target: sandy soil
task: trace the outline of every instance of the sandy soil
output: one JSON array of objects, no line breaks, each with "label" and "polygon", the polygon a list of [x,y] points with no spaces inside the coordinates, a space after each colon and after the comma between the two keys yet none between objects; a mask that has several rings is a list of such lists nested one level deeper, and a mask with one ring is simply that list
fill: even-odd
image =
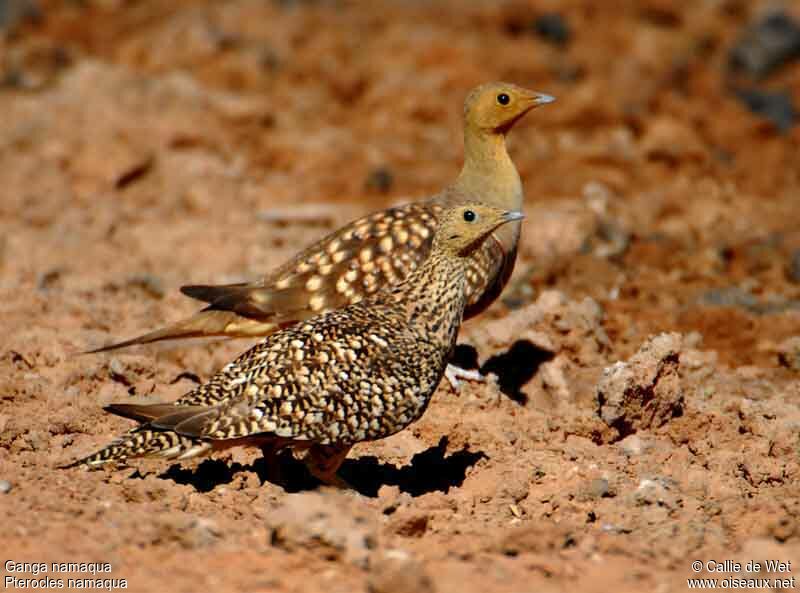
[{"label": "sandy soil", "polygon": [[[133,591],[372,592],[685,591],[693,560],[800,562],[800,127],[782,131],[747,109],[731,90],[738,84],[785,91],[800,105],[800,62],[794,61],[759,81],[733,79],[727,70],[730,48],[770,2],[714,1],[363,2],[51,0],[0,33],[0,456],[1,558],[21,562],[108,562],[113,570],[98,577],[124,579]],[[115,472],[53,469],[102,445],[131,424],[101,411],[111,401],[157,401],[177,397],[248,346],[246,341],[174,345],[98,356],[77,356],[78,351],[159,326],[198,308],[176,290],[182,284],[252,279],[355,215],[439,190],[461,166],[460,105],[470,86],[497,78],[556,95],[558,102],[529,116],[511,135],[511,150],[525,183],[527,223],[516,274],[500,302],[462,329],[463,352],[499,378],[489,385],[469,384],[458,397],[442,385],[425,417],[411,429],[382,442],[356,447],[342,471],[360,494],[318,488],[287,453],[273,469],[248,450],[189,465],[145,461]],[[531,24],[554,11],[569,25],[565,32]],[[34,575],[3,565],[2,577]]]}]

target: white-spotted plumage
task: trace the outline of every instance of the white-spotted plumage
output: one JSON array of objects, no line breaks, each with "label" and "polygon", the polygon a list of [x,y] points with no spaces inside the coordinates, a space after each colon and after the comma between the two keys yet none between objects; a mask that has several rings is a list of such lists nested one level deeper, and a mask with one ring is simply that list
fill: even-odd
[{"label": "white-spotted plumage", "polygon": [[421,417],[445,371],[467,303],[467,279],[469,255],[500,225],[520,219],[520,214],[476,203],[450,209],[443,217],[430,257],[405,281],[351,305],[320,315],[272,334],[226,366],[219,373],[172,404],[158,404],[154,406],[112,405],[108,410],[143,421],[142,426],[77,464],[97,465],[143,455],[155,455],[178,458],[238,444],[263,444],[309,448],[308,467],[321,479],[337,484],[335,472],[349,449],[357,442],[386,438]]}]

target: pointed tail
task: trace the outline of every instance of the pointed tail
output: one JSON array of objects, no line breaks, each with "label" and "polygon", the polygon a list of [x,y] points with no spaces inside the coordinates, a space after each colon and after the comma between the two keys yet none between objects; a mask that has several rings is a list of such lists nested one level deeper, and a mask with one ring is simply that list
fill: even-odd
[{"label": "pointed tail", "polygon": [[231,338],[236,337],[251,337],[267,335],[278,329],[276,324],[245,318],[231,311],[209,310],[204,310],[186,319],[165,327],[131,339],[87,351],[84,354],[100,353],[137,345],[142,345],[162,341],[192,338],[222,336]]},{"label": "pointed tail", "polygon": [[158,457],[168,459],[186,459],[208,453],[213,449],[210,442],[183,436],[171,431],[159,431],[148,428],[136,429],[117,439],[109,445],[91,455],[58,467],[64,469],[80,466],[99,467],[107,463],[118,462],[124,462],[129,459],[139,457]]}]

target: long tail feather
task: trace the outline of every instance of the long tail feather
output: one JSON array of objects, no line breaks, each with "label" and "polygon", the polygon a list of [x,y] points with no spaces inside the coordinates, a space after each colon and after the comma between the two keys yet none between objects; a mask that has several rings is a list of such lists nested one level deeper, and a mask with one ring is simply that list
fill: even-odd
[{"label": "long tail feather", "polygon": [[159,457],[169,459],[184,459],[205,454],[212,450],[212,444],[206,441],[182,436],[170,431],[160,431],[146,428],[133,431],[121,437],[102,449],[86,457],[64,465],[60,467],[65,469],[80,466],[98,467],[110,462],[123,462],[131,458],[142,457]]},{"label": "long tail feather", "polygon": [[208,310],[202,311],[191,317],[161,329],[127,340],[87,351],[84,354],[100,353],[137,345],[141,345],[168,340],[220,336],[231,337],[248,337],[266,335],[277,328],[272,324],[243,318],[233,312],[225,311]]}]

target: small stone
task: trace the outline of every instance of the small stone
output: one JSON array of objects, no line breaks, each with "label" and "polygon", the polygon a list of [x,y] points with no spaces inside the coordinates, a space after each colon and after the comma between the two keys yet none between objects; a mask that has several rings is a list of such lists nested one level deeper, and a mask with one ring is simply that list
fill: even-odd
[{"label": "small stone", "polygon": [[624,454],[630,457],[641,455],[644,452],[650,448],[638,435],[633,434],[628,436],[619,442],[619,445]]},{"label": "small stone", "polygon": [[581,489],[578,497],[583,500],[598,500],[602,498],[612,496],[608,479],[600,477],[589,480]]},{"label": "small stone", "polygon": [[173,517],[167,517],[156,523],[155,528],[154,539],[159,542],[175,542],[185,549],[197,549],[207,547],[216,543],[223,533],[215,522],[207,518],[181,515]]},{"label": "small stone", "polygon": [[789,61],[800,57],[800,25],[783,12],[777,11],[767,15],[757,22],[749,27],[731,49],[729,53],[729,68],[736,72],[741,72],[753,78],[762,78],[770,74],[774,70]]},{"label": "small stone", "polygon": [[702,295],[700,299],[701,304],[710,306],[731,307],[738,307],[751,310],[758,306],[758,299],[749,292],[737,287],[729,287],[725,288],[717,288],[709,290]]},{"label": "small stone", "polygon": [[12,489],[12,483],[7,480],[0,480],[0,493],[5,494],[9,493]]},{"label": "small stone", "polygon": [[37,279],[37,288],[41,291],[46,291],[56,287],[62,278],[66,270],[60,267],[55,267],[40,274]]},{"label": "small stone", "polygon": [[429,521],[429,515],[422,513],[400,511],[394,515],[390,523],[390,530],[399,535],[406,537],[422,537],[427,530]]},{"label": "small stone", "polygon": [[38,3],[34,0],[0,0],[0,30],[9,30],[14,28],[23,21],[28,21],[35,22],[41,20],[42,16],[42,10]]},{"label": "small stone", "polygon": [[787,91],[772,92],[755,89],[740,88],[734,91],[738,99],[753,113],[760,116],[770,122],[781,132],[788,132],[795,124],[798,113],[793,104],[792,95]]},{"label": "small stone", "polygon": [[368,582],[368,592],[373,593],[433,593],[435,588],[432,580],[421,563],[413,558],[409,553],[403,550],[389,549],[377,555],[370,563],[370,574]]},{"label": "small stone", "polygon": [[380,193],[388,193],[392,188],[394,181],[394,177],[391,171],[385,167],[378,167],[370,172],[366,180],[365,185],[367,190],[376,191]]},{"label": "small stone", "polygon": [[770,535],[776,540],[781,543],[784,543],[796,535],[798,531],[798,525],[794,518],[789,515],[785,515],[768,522],[767,529]]},{"label": "small stone", "polygon": [[793,371],[800,372],[800,336],[796,336],[788,339],[781,343],[777,348],[779,364]]},{"label": "small stone", "polygon": [[542,39],[555,45],[562,46],[567,44],[570,40],[571,36],[571,32],[568,25],[563,17],[557,13],[545,13],[536,18],[532,24],[532,29],[535,34]]},{"label": "small stone", "polygon": [[790,257],[790,260],[786,270],[787,279],[794,283],[800,284],[800,248],[793,251]]},{"label": "small stone", "polygon": [[358,566],[366,566],[372,549],[376,547],[378,534],[377,527],[371,517],[347,495],[316,492],[309,492],[295,495],[287,500],[282,506],[269,515],[267,519],[271,534],[270,538],[271,544],[287,551],[317,549],[328,559],[345,561]]},{"label": "small stone", "polygon": [[633,494],[633,499],[635,503],[641,506],[654,505],[666,507],[671,509],[676,507],[677,500],[673,491],[676,485],[672,479],[660,477],[642,479]]},{"label": "small stone", "polygon": [[149,295],[155,298],[160,299],[165,296],[165,291],[163,281],[154,275],[145,273],[146,274],[134,275],[128,281],[128,285],[140,288]]},{"label": "small stone", "polygon": [[129,387],[134,383],[127,368],[118,358],[113,358],[109,361],[108,366],[109,374],[112,379]]}]

